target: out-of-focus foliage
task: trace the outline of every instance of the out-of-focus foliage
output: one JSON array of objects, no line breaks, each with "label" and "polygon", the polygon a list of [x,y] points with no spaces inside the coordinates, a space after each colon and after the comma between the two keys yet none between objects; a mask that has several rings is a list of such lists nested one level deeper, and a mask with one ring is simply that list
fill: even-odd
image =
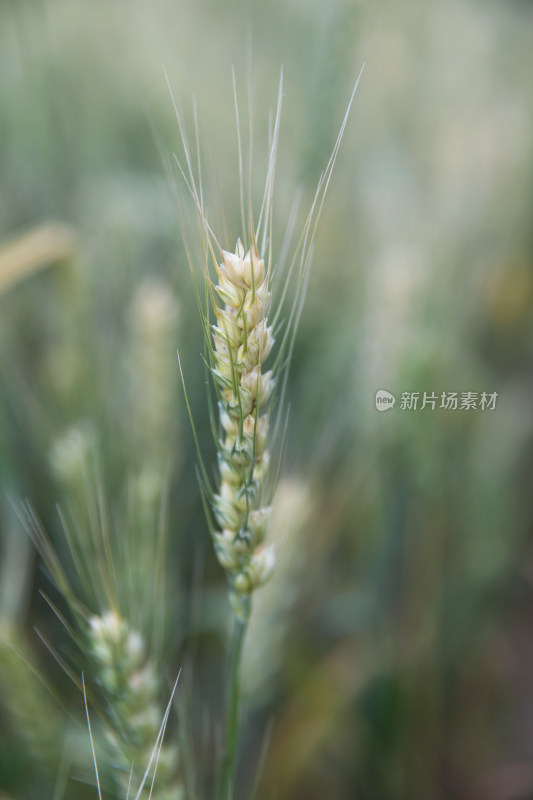
[{"label": "out-of-focus foliage", "polygon": [[[268,147],[268,123],[282,64],[285,84],[274,220],[277,244],[299,189],[306,208],[331,150],[355,76],[366,65],[321,221],[308,295],[295,348],[288,391],[291,409],[277,514],[278,573],[259,594],[245,654],[246,715],[240,760],[240,796],[247,797],[264,753],[257,798],[392,800],[441,798],[516,800],[533,795],[533,561],[531,483],[533,464],[533,102],[531,97],[533,6],[526,1],[374,2],[367,0],[244,2],[16,0],[0,3],[0,582],[0,798],[95,798],[82,694],[53,659],[42,638],[78,679],[88,664],[40,592],[68,618],[68,610],[29,542],[19,519],[22,500],[31,499],[74,585],[77,581],[55,505],[83,529],[88,511],[82,454],[109,510],[109,535],[133,542],[131,582],[136,587],[148,533],[167,527],[164,574],[145,603],[135,596],[139,624],[153,639],[167,700],[179,669],[178,705],[189,748],[182,761],[197,771],[198,797],[212,797],[212,759],[223,702],[223,669],[229,612],[223,578],[212,554],[195,472],[196,458],[174,354],[179,348],[203,452],[214,457],[206,403],[202,336],[178,218],[188,196],[170,155],[180,147],[166,71],[192,136],[194,92],[212,216],[226,225],[223,246],[233,249],[240,230],[239,186],[231,65],[244,101],[251,51],[255,171],[262,186]],[[400,409],[401,392],[498,392],[495,410]],[[373,400],[379,388],[395,393],[396,408],[378,414]],[[93,615],[103,600],[88,593],[83,597]],[[114,797],[110,775],[102,775],[104,795]]]}]

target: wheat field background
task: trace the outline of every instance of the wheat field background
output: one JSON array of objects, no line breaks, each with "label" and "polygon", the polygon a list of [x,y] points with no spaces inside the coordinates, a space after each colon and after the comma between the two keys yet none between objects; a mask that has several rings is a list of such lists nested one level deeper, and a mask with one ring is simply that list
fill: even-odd
[{"label": "wheat field background", "polygon": [[[21,522],[23,502],[30,500],[74,585],[76,578],[56,505],[82,529],[94,511],[85,478],[105,497],[110,538],[134,548],[124,552],[124,603],[141,629],[151,632],[167,697],[181,667],[176,713],[188,720],[182,768],[197,772],[197,798],[213,798],[213,766],[223,704],[223,669],[229,621],[224,578],[212,552],[197,479],[197,457],[178,370],[178,347],[202,451],[214,465],[202,356],[204,344],[180,221],[190,199],[171,156],[182,148],[169,83],[193,140],[195,97],[205,181],[212,189],[212,213],[230,251],[240,234],[239,180],[232,79],[233,65],[245,115],[247,82],[253,87],[254,197],[261,191],[281,66],[284,84],[274,212],[274,240],[279,248],[296,196],[307,209],[335,141],[355,80],[366,62],[324,208],[287,389],[290,413],[273,523],[279,565],[271,583],[258,591],[243,660],[243,716],[236,797],[248,798],[257,775],[256,798],[290,800],[524,800],[533,796],[533,241],[531,233],[533,206],[533,6],[526,0],[452,0],[447,3],[291,0],[280,2],[133,0],[1,0],[0,7],[0,783],[1,800],[97,798],[80,678],[86,656],[64,629],[70,613]],[[441,393],[498,393],[495,409],[440,409]],[[146,542],[158,541],[166,531],[166,555],[150,578],[154,593],[140,596]],[[374,407],[378,388],[395,394],[396,406],[384,414]],[[401,409],[403,392],[421,393],[418,409]],[[103,797],[123,797],[103,768]],[[436,408],[419,408],[424,391],[440,398]],[[92,614],[104,603],[101,596],[85,597]],[[98,733],[97,702],[90,716]]]}]

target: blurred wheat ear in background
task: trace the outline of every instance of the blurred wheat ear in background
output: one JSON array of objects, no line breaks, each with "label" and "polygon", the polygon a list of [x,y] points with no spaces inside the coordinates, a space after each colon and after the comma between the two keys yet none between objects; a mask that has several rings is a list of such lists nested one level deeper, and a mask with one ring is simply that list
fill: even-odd
[{"label": "blurred wheat ear in background", "polygon": [[[24,523],[46,566],[49,577],[68,611],[68,620],[50,599],[50,607],[70,636],[71,652],[67,661],[56,652],[56,658],[76,685],[80,688],[80,668],[85,677],[83,689],[87,701],[97,709],[98,717],[91,727],[91,744],[96,743],[97,770],[104,782],[116,787],[117,797],[181,798],[184,792],[176,730],[167,731],[168,712],[164,713],[168,685],[164,673],[163,651],[166,597],[165,590],[165,521],[160,519],[165,480],[166,466],[159,453],[159,435],[152,424],[152,449],[144,448],[144,464],[151,488],[133,492],[128,518],[123,519],[115,507],[110,514],[98,465],[98,438],[93,426],[86,422],[72,427],[55,441],[50,453],[50,463],[59,483],[63,486],[66,506],[60,513],[66,547],[56,550],[30,506],[26,506],[23,513]],[[158,318],[155,326],[164,329],[168,321]],[[142,396],[137,391],[138,408],[143,409]],[[135,479],[134,486],[141,486],[143,477]]]},{"label": "blurred wheat ear in background", "polygon": [[8,291],[26,278],[44,268],[60,264],[71,259],[75,252],[75,238],[74,233],[68,226],[50,223],[32,230],[7,244],[0,245],[0,295]]}]

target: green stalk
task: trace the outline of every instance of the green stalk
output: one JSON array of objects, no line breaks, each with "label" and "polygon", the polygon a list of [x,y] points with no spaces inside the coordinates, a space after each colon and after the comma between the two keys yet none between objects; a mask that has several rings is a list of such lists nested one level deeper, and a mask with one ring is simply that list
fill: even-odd
[{"label": "green stalk", "polygon": [[223,785],[222,796],[223,800],[233,800],[237,749],[239,734],[240,670],[240,666],[243,644],[249,620],[251,604],[250,597],[240,597],[239,598],[239,612],[234,615],[234,627],[231,648],[228,681],[228,701],[226,725],[226,753],[223,777]]}]

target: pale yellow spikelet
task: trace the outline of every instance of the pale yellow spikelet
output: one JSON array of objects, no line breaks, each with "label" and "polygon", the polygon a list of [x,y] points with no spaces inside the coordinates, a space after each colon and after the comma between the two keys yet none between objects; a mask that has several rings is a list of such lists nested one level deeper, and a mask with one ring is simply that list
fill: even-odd
[{"label": "pale yellow spikelet", "polygon": [[220,388],[221,439],[219,445],[220,487],[214,499],[215,516],[223,531],[214,535],[216,553],[221,564],[229,572],[234,593],[246,596],[267,580],[273,570],[275,559],[273,548],[260,547],[266,529],[270,508],[262,505],[262,491],[268,457],[267,446],[269,423],[268,403],[274,386],[273,372],[263,370],[263,365],[270,352],[274,340],[272,327],[268,321],[270,295],[264,261],[253,244],[247,253],[239,239],[234,253],[222,251],[222,262],[218,266],[218,284],[214,287],[225,306],[216,306],[217,325],[213,327],[214,362],[213,374]]}]

